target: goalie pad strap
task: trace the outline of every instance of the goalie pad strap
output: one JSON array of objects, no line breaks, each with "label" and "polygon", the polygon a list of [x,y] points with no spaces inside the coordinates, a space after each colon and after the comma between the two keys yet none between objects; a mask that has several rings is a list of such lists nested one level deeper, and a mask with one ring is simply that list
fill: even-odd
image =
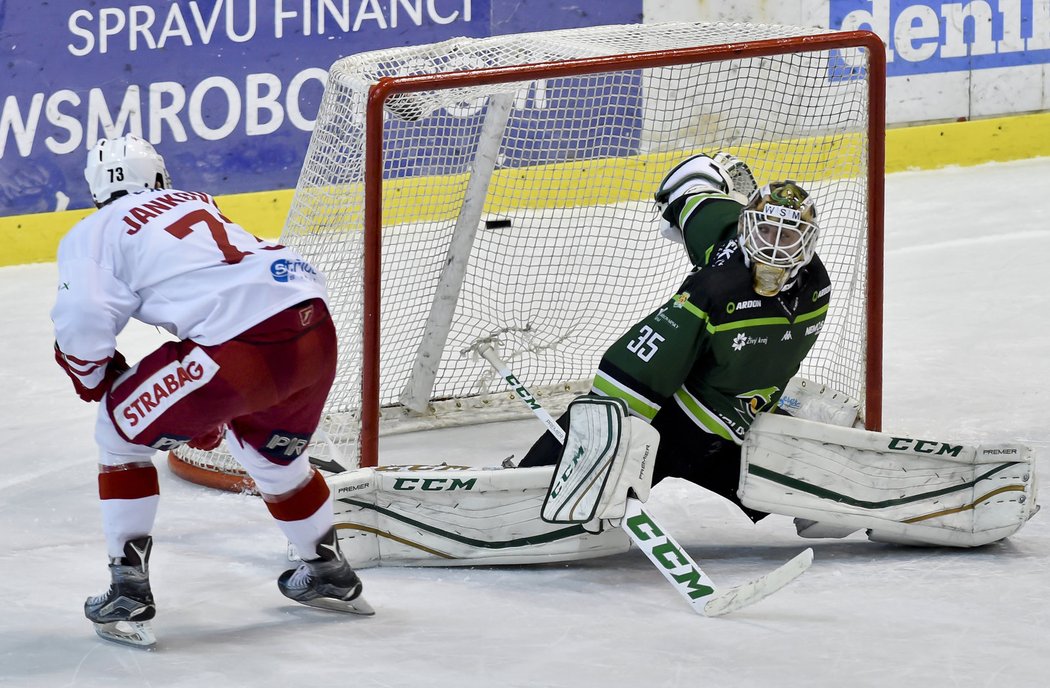
[{"label": "goalie pad strap", "polygon": [[823,424],[778,415],[762,414],[753,424],[742,448],[740,498],[747,507],[812,520],[833,530],[868,529],[870,539],[902,543],[971,547],[996,541],[1015,533],[1035,511],[1036,486],[1031,448],[1009,443],[974,447],[947,442],[916,439]]}]

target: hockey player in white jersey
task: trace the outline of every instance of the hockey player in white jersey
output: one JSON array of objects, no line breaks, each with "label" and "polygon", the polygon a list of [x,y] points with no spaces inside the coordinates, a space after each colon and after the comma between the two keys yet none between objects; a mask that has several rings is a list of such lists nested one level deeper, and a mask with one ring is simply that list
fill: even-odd
[{"label": "hockey player in white jersey", "polygon": [[[278,578],[281,593],[302,604],[363,615],[374,612],[361,596],[361,581],[341,553],[334,529],[328,485],[310,465],[305,450],[316,429],[336,370],[336,335],[328,310],[323,276],[289,248],[257,238],[222,214],[208,194],[173,189],[163,159],[147,141],[131,135],[100,141],[89,151],[85,175],[98,211],[81,221],[63,238],[58,250],[59,288],[52,314],[55,330],[55,357],[84,401],[101,401],[94,435],[99,448],[99,493],[112,581],[108,592],[85,601],[85,612],[102,638],[151,647],[155,640],[149,621],[156,613],[147,570],[160,488],[152,454],[184,444],[204,449],[215,448],[224,436],[230,451],[253,478],[271,514],[297,551],[315,555]],[[131,318],[163,328],[175,336],[130,368],[116,347],[116,337]]]}]

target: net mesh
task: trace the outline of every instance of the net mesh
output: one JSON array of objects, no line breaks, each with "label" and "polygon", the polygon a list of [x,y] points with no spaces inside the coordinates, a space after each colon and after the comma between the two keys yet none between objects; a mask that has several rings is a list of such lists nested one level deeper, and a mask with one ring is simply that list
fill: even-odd
[{"label": "net mesh", "polygon": [[[650,51],[813,35],[819,30],[776,26],[689,23],[600,27],[447,42],[354,55],[333,64],[282,241],[299,249],[326,277],[340,338],[339,368],[322,429],[310,454],[348,466],[357,462],[363,367],[378,366],[383,431],[501,418],[521,410],[488,365],[469,351],[483,337],[498,335],[501,353],[518,377],[554,409],[587,387],[604,349],[630,326],[673,294],[690,268],[682,247],[658,236],[652,194],[668,169],[688,154],[726,150],[748,162],[759,181],[793,178],[816,197],[821,231],[818,250],[833,280],[835,296],[822,334],[800,373],[864,401],[868,123],[867,54],[863,48],[787,52],[762,58],[738,58],[647,69],[632,67],[630,55]],[[521,64],[510,82],[396,94],[387,101],[383,135],[380,360],[364,360],[362,349],[365,110],[369,88],[381,77],[444,73]],[[618,54],[616,69],[570,77],[537,79],[526,66]],[[236,471],[223,455],[182,451],[181,458]]]}]

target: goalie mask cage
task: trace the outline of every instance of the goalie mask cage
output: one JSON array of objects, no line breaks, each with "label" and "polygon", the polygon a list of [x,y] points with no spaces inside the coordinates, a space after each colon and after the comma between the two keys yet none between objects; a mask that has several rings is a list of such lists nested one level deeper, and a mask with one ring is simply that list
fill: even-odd
[{"label": "goalie mask cage", "polygon": [[[342,59],[333,64],[281,242],[294,246],[326,276],[340,341],[338,373],[320,430],[309,450],[314,461],[337,461],[343,468],[377,464],[379,432],[506,418],[524,410],[502,380],[469,349],[484,337],[497,337],[502,358],[551,411],[586,390],[604,350],[630,326],[674,294],[690,267],[682,247],[659,236],[652,194],[669,167],[695,152],[729,151],[749,163],[759,182],[794,179],[815,196],[821,232],[817,249],[832,279],[834,292],[826,323],[799,374],[860,399],[865,427],[878,430],[881,422],[881,326],[885,60],[883,43],[875,34],[765,25],[690,23],[610,26],[469,39],[371,52]],[[241,490],[246,484],[238,465],[222,451],[207,453],[181,448],[170,456],[177,474],[214,486]],[[429,447],[418,461],[431,464],[445,458]]]}]

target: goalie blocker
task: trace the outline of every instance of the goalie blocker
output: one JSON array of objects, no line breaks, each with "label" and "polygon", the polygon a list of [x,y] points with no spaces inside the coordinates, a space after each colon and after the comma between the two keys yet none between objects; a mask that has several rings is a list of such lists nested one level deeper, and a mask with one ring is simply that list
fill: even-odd
[{"label": "goalie blocker", "polygon": [[623,517],[629,493],[644,501],[648,495],[659,434],[640,419],[628,417],[622,400],[582,396],[568,405],[569,430],[558,465],[513,469],[452,466],[394,466],[354,470],[328,479],[335,506],[335,521],[344,552],[355,568],[379,565],[441,566],[544,563],[604,556],[628,551],[631,542],[623,530],[613,525]]}]

